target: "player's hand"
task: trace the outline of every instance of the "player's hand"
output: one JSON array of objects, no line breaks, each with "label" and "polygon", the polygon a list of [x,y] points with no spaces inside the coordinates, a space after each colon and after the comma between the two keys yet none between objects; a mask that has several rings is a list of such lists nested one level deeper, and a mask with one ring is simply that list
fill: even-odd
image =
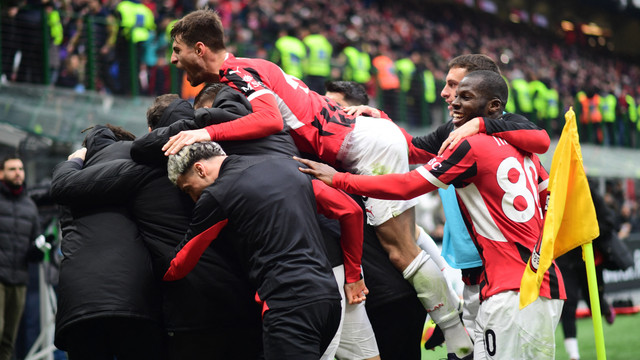
[{"label": "player's hand", "polygon": [[359,281],[351,283],[346,283],[344,286],[346,300],[348,304],[357,304],[361,303],[366,300],[366,295],[368,295],[369,291],[364,282],[364,279],[359,280]]},{"label": "player's hand", "polygon": [[86,147],[82,147],[74,152],[68,156],[68,160],[70,160],[73,158],[79,158],[84,161],[86,156],[87,149]]},{"label": "player's hand", "polygon": [[455,130],[450,133],[448,137],[443,143],[438,151],[438,155],[442,155],[443,152],[447,149],[453,149],[460,141],[466,137],[474,135],[479,132],[479,125],[480,121],[477,117],[470,120]]},{"label": "player's hand", "polygon": [[182,131],[176,135],[172,136],[169,140],[162,148],[166,156],[173,155],[177,153],[185,146],[191,145],[196,142],[211,141],[211,138],[208,132],[204,129],[198,129],[196,130],[192,130]]},{"label": "player's hand", "polygon": [[350,106],[344,107],[344,110],[347,114],[357,116],[364,115],[376,118],[381,118],[381,113],[378,109],[365,105],[359,105],[355,106]]},{"label": "player's hand", "polygon": [[299,167],[299,170],[304,173],[309,174],[314,176],[328,185],[332,187],[332,180],[333,176],[338,172],[330,166],[325,164],[306,159],[299,158],[294,155],[294,159],[300,162],[308,167],[308,168]]}]

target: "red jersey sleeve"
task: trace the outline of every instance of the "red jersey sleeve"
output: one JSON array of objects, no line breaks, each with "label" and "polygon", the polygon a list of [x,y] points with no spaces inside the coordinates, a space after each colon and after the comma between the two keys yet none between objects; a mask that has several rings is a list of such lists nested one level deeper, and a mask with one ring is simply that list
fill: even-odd
[{"label": "red jersey sleeve", "polygon": [[344,193],[336,189],[331,188],[319,180],[315,179],[312,182],[317,204],[318,212],[331,219],[335,219],[339,221],[341,234],[340,239],[341,246],[343,253],[346,283],[350,283],[355,282],[361,279],[361,268],[363,237],[363,225],[364,217],[361,209],[356,202]]},{"label": "red jersey sleeve", "polygon": [[500,119],[482,118],[480,122],[480,132],[500,137],[508,142],[512,145],[526,152],[541,154],[545,153],[548,149],[550,144],[550,138],[547,132],[533,123],[523,116],[517,114],[505,113]]},{"label": "red jersey sleeve", "polygon": [[275,96],[269,92],[264,90],[256,93],[249,99],[253,109],[253,113],[228,122],[218,124],[210,125],[205,128],[213,141],[244,140],[256,139],[265,137],[283,130],[284,126],[278,107]]},{"label": "red jersey sleeve", "polygon": [[336,173],[333,178],[332,185],[337,188],[349,193],[362,195],[374,198],[390,200],[408,200],[437,189],[437,187],[427,180],[421,173],[427,170],[422,167],[408,173],[400,174],[391,174],[371,176],[367,175],[355,175],[348,173]]}]

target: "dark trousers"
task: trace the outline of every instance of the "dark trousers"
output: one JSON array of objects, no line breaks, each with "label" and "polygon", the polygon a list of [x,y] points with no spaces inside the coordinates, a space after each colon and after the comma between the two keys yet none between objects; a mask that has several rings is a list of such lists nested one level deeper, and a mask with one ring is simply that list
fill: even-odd
[{"label": "dark trousers", "polygon": [[146,320],[124,317],[104,317],[85,320],[69,326],[66,335],[69,346],[66,350],[69,360],[123,360],[159,360],[166,359],[166,353],[163,340],[164,332],[159,324]]},{"label": "dark trousers", "polygon": [[219,326],[214,329],[207,329],[199,330],[170,332],[168,338],[168,360],[256,360],[261,359],[262,351],[262,335],[260,319],[257,319],[256,324],[240,324],[240,326],[229,326],[225,325]]},{"label": "dark trousers", "polygon": [[387,360],[421,360],[421,341],[427,313],[423,306],[416,296],[411,296],[402,298],[374,308],[367,308],[367,313],[375,334],[381,358]]},{"label": "dark trousers", "polygon": [[281,309],[269,309],[264,313],[263,322],[263,334],[264,360],[273,360],[316,360],[321,357],[333,338],[338,328],[341,315],[341,305],[339,300],[322,300],[305,305]]}]

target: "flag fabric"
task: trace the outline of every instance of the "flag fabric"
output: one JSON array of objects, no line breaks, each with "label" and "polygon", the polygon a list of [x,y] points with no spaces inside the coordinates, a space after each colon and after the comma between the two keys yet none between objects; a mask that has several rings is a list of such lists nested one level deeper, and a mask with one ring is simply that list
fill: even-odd
[{"label": "flag fabric", "polygon": [[522,309],[537,299],[544,276],[554,259],[574,248],[590,242],[600,235],[595,211],[586,175],[584,169],[575,115],[571,107],[565,115],[565,125],[554,153],[549,174],[549,183],[548,188],[550,195],[541,238],[532,253],[522,278],[520,292],[520,308]]}]

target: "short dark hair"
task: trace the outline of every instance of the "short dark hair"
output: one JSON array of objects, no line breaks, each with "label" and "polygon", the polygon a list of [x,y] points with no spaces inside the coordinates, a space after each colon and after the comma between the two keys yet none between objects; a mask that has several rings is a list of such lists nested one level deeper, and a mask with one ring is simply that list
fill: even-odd
[{"label": "short dark hair", "polygon": [[188,14],[175,23],[171,31],[171,39],[174,40],[179,36],[181,42],[189,46],[194,46],[197,42],[201,42],[209,48],[216,51],[225,49],[224,38],[224,30],[219,15],[214,11],[209,9],[195,11]]},{"label": "short dark hair", "polygon": [[16,153],[11,153],[9,154],[8,154],[3,157],[2,166],[1,170],[4,170],[5,168],[6,162],[10,160],[18,160],[22,161],[22,158]]},{"label": "short dark hair", "polygon": [[[136,139],[136,136],[130,132],[119,126],[108,123],[103,126],[114,132],[113,133],[117,141],[132,141]],[[95,128],[95,125],[85,129],[81,131],[83,133],[91,130]],[[87,140],[86,136],[81,145],[85,148],[87,144]]]},{"label": "short dark hair", "polygon": [[173,101],[180,99],[180,97],[176,94],[166,94],[155,97],[153,104],[148,108],[146,113],[147,121],[148,126],[152,129],[155,129],[158,125],[165,111]]},{"label": "short dark hair", "polygon": [[464,54],[456,57],[449,61],[448,66],[449,69],[456,68],[461,68],[465,69],[469,72],[480,70],[492,71],[496,73],[501,75],[500,69],[494,60],[488,56],[483,54]]},{"label": "short dark hair", "polygon": [[343,94],[345,101],[350,105],[368,105],[369,101],[369,98],[365,88],[363,85],[354,81],[327,81],[325,84],[326,91],[331,92],[339,93]]},{"label": "short dark hair", "polygon": [[503,109],[508,99],[508,87],[502,76],[495,72],[490,70],[480,70],[467,73],[466,78],[478,78],[481,80],[476,83],[477,85],[476,90],[486,98],[491,99],[495,98],[500,99]]},{"label": "short dark hair", "polygon": [[194,100],[194,108],[200,108],[207,104],[211,105],[215,99],[217,95],[221,89],[228,85],[221,83],[207,83],[200,91],[196,96]]}]

